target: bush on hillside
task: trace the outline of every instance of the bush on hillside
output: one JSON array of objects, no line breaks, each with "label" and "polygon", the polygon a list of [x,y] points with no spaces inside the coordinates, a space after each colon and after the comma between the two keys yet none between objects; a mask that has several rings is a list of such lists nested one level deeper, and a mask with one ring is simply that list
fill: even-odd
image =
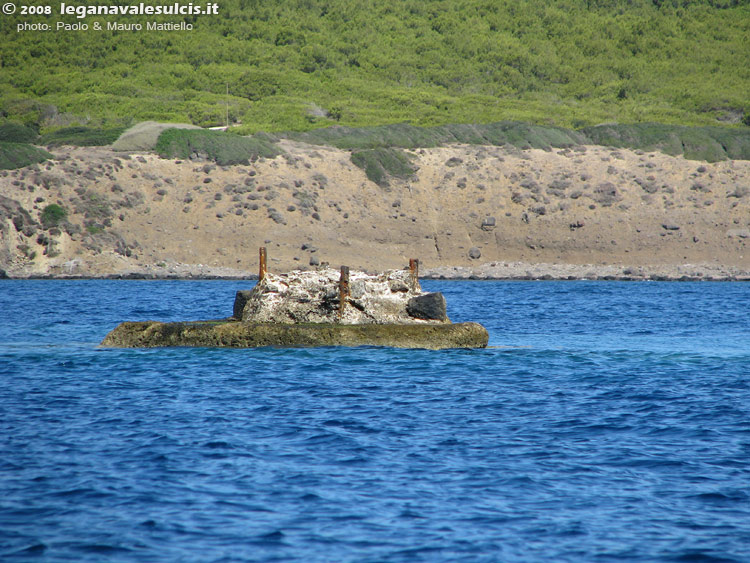
[{"label": "bush on hillside", "polygon": [[683,155],[688,159],[713,162],[729,158],[746,160],[750,158],[750,128],[690,127],[650,123],[627,124],[615,124],[585,128],[580,131],[587,136],[592,144],[646,150],[656,150],[672,155]]},{"label": "bush on hillside", "polygon": [[179,158],[186,159],[198,157],[212,160],[221,165],[246,164],[260,157],[272,158],[283,152],[270,141],[257,136],[251,138],[218,131],[195,129],[166,129],[159,137],[156,147],[157,153],[163,158]]},{"label": "bush on hillside", "polygon": [[67,210],[63,207],[57,204],[51,204],[46,206],[45,206],[40,215],[40,220],[44,228],[47,229],[58,226],[67,216]]},{"label": "bush on hillside", "polygon": [[407,156],[403,151],[392,148],[375,148],[377,149],[363,150],[352,153],[351,160],[355,165],[364,170],[367,177],[372,181],[382,187],[388,186],[389,182],[388,180],[389,176],[404,179],[414,174],[416,170]]},{"label": "bush on hillside", "polygon": [[19,143],[34,143],[39,137],[38,133],[32,128],[16,123],[5,123],[0,126],[0,141]]},{"label": "bush on hillside", "polygon": [[420,148],[439,146],[458,143],[463,144],[500,145],[509,144],[519,147],[546,148],[555,147],[562,148],[586,142],[585,136],[577,132],[557,127],[544,126],[512,121],[505,121],[489,124],[454,124],[432,127],[417,127],[406,123],[372,127],[352,128],[334,126],[303,133],[288,133],[279,135],[314,144],[327,144],[346,149],[367,149],[383,147]]},{"label": "bush on hillside", "polygon": [[80,146],[104,146],[113,144],[124,130],[124,128],[106,129],[91,128],[79,126],[59,129],[53,132],[45,134],[41,138],[41,144],[52,147],[65,145]]},{"label": "bush on hillside", "polygon": [[0,141],[0,169],[13,169],[25,167],[35,163],[43,162],[53,156],[46,151],[37,147],[31,145],[20,143],[12,143]]}]

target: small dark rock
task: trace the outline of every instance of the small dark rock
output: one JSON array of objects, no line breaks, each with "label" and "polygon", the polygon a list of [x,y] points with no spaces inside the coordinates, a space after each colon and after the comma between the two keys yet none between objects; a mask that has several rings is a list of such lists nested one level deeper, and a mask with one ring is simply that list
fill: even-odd
[{"label": "small dark rock", "polygon": [[446,300],[442,293],[437,292],[435,293],[430,293],[411,298],[407,303],[407,313],[411,316],[415,318],[427,320],[447,320],[447,311]]},{"label": "small dark rock", "polygon": [[472,259],[479,259],[481,256],[481,250],[477,247],[471,247],[469,251],[469,257]]},{"label": "small dark rock", "polygon": [[585,226],[585,222],[579,220],[577,221],[569,224],[569,227],[571,231]]},{"label": "small dark rock", "polygon": [[680,227],[676,225],[672,224],[666,224],[666,223],[661,226],[666,230],[673,231],[680,230]]},{"label": "small dark rock", "polygon": [[494,229],[496,225],[496,221],[495,217],[489,216],[484,219],[481,225],[482,230],[489,230]]},{"label": "small dark rock", "polygon": [[233,310],[233,317],[236,319],[241,320],[243,311],[245,306],[249,299],[252,292],[251,290],[239,290],[236,294]]}]

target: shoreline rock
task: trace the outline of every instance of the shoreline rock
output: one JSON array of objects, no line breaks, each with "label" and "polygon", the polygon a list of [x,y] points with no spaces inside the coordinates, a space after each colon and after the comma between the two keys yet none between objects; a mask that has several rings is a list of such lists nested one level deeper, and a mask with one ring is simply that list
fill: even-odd
[{"label": "shoreline rock", "polygon": [[551,264],[545,263],[531,264],[523,262],[488,262],[475,267],[440,267],[423,270],[423,279],[468,280],[539,280],[562,281],[588,280],[599,281],[750,281],[750,271],[738,268],[704,264],[660,265],[646,266],[575,264]]},{"label": "shoreline rock", "polygon": [[[634,266],[625,264],[584,264],[505,262],[487,262],[474,266],[439,266],[422,270],[419,278],[431,280],[507,280],[512,281],[535,280],[565,281],[584,280],[611,281],[750,281],[750,270],[735,267],[712,264],[693,264]],[[166,267],[146,267],[136,270],[98,275],[54,274],[18,274],[8,270],[0,279],[34,279],[67,280],[95,279],[130,280],[258,280],[257,272],[224,268],[208,268],[201,265],[173,264]]]}]

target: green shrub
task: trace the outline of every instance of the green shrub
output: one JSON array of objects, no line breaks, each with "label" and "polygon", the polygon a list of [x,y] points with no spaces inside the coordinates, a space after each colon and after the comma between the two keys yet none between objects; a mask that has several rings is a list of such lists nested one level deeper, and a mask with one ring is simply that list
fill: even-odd
[{"label": "green shrub", "polygon": [[508,121],[488,124],[455,124],[432,127],[418,127],[407,124],[396,124],[373,127],[351,128],[337,126],[305,132],[290,132],[271,136],[257,134],[255,138],[288,138],[313,144],[330,145],[345,149],[355,149],[351,161],[367,171],[369,178],[383,186],[387,182],[387,174],[398,176],[395,163],[392,171],[384,165],[393,154],[403,154],[396,151],[377,153],[371,149],[435,147],[455,143],[501,146],[506,144],[522,148],[561,148],[583,144],[590,144],[646,150],[656,150],[672,155],[684,155],[687,159],[713,161],[730,159],[750,160],[750,129],[745,127],[691,127],[653,123],[615,124],[583,128],[577,131],[556,127]]},{"label": "green shrub", "polygon": [[15,123],[5,123],[0,126],[0,141],[19,143],[34,143],[39,137],[38,133],[30,127]]},{"label": "green shrub", "polygon": [[401,150],[390,148],[375,148],[377,149],[363,150],[352,153],[351,160],[355,165],[364,170],[367,178],[384,188],[389,184],[388,180],[389,176],[404,179],[414,174],[415,169],[407,155]]},{"label": "green shrub", "polygon": [[27,144],[17,143],[12,143],[0,141],[0,169],[13,169],[25,167],[35,163],[43,162],[53,156],[45,150]]},{"label": "green shrub", "polygon": [[579,131],[587,136],[592,144],[646,150],[656,150],[673,155],[683,155],[688,159],[713,162],[729,158],[746,160],[750,158],[750,129],[742,127],[736,128],[710,127],[690,127],[649,123],[624,125],[607,125],[585,128]]},{"label": "green shrub", "polygon": [[99,129],[78,126],[63,128],[46,134],[41,137],[41,144],[48,146],[60,146],[64,145],[81,146],[103,146],[110,145],[115,142],[126,128]]},{"label": "green shrub", "polygon": [[337,126],[301,133],[287,133],[278,135],[314,144],[325,144],[347,149],[360,149],[384,147],[419,148],[431,147],[457,143],[468,144],[497,145],[509,144],[519,147],[545,148],[554,147],[565,147],[586,142],[586,136],[580,133],[562,128],[510,121],[488,124],[453,124],[431,127],[418,127],[405,123],[372,127],[350,128]]},{"label": "green shrub", "polygon": [[163,158],[178,158],[187,159],[196,154],[209,159],[221,165],[246,164],[250,161],[262,157],[272,158],[283,152],[270,141],[260,136],[250,137],[243,137],[225,132],[195,129],[177,129],[171,128],[162,132],[157,142],[156,151]]},{"label": "green shrub", "polygon": [[47,229],[58,226],[67,216],[67,210],[63,207],[57,204],[50,204],[45,206],[41,213],[40,218],[42,224],[45,229]]}]

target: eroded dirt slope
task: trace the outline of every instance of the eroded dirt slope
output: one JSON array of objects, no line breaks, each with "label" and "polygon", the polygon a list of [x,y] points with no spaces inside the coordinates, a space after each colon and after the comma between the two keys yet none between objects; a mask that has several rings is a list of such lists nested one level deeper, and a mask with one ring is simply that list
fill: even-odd
[{"label": "eroded dirt slope", "polygon": [[[348,151],[285,142],[285,155],[242,166],[221,167],[209,162],[165,160],[151,154],[123,154],[104,149],[69,148],[55,151],[56,160],[19,170],[0,172],[0,267],[12,277],[36,275],[70,276],[143,275],[246,275],[257,271],[257,247],[268,246],[270,268],[279,271],[327,263],[372,271],[403,266],[410,257],[420,258],[423,272],[431,268],[446,275],[517,264],[520,272],[532,264],[567,265],[635,273],[650,268],[715,271],[743,276],[750,270],[750,161],[696,162],[654,153],[586,146],[554,151],[520,150],[510,147],[455,146],[411,151],[418,172],[409,181],[393,180],[384,188],[372,183],[350,160]],[[49,204],[60,204],[69,214],[57,225],[42,224],[42,210]]]}]

